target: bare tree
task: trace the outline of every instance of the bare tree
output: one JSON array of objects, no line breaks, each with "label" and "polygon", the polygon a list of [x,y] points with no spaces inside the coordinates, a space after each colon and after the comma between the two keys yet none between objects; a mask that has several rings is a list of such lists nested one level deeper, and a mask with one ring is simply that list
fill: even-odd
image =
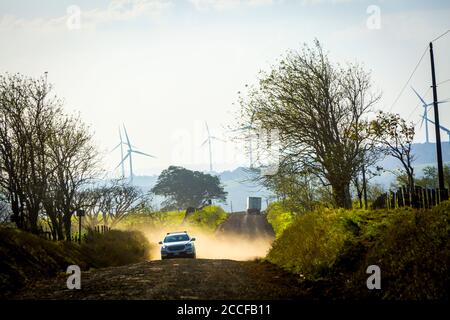
[{"label": "bare tree", "polygon": [[138,209],[142,208],[147,204],[149,195],[144,193],[137,187],[131,185],[122,180],[114,180],[108,185],[100,186],[89,191],[91,200],[87,216],[89,226],[93,227],[100,222],[111,227],[115,226],[127,215],[137,211]]},{"label": "bare tree", "polygon": [[282,156],[281,166],[286,165],[295,169],[297,173],[307,172],[316,175],[326,185],[331,185],[335,204],[340,207],[351,208],[350,183],[360,168],[363,160],[363,147],[368,139],[367,124],[365,117],[372,107],[380,98],[380,94],[373,94],[370,74],[362,69],[359,65],[351,64],[344,67],[332,64],[322,49],[320,44],[317,40],[312,48],[306,47],[300,52],[289,52],[276,67],[267,73],[262,73],[258,87],[251,89],[247,97],[239,99],[242,106],[244,123],[239,126],[248,125],[250,118],[258,127],[279,132]]},{"label": "bare tree", "polygon": [[36,233],[38,232],[38,219],[41,208],[42,198],[45,193],[48,175],[47,160],[48,156],[45,147],[48,136],[49,129],[56,114],[60,112],[58,99],[49,97],[50,88],[43,78],[36,80],[26,78],[20,75],[0,76],[0,154],[1,158],[0,167],[0,184],[7,194],[12,212],[12,218],[18,227]]},{"label": "bare tree", "polygon": [[48,177],[46,195],[43,201],[43,205],[52,223],[52,233],[59,239],[63,239],[70,240],[72,217],[76,210],[81,208],[83,202],[80,197],[84,194],[80,191],[87,187],[98,174],[98,154],[96,149],[92,142],[92,135],[77,117],[61,116],[56,119],[52,128],[50,137],[47,142],[47,148],[49,156],[49,161],[48,165],[51,169],[52,174]]},{"label": "bare tree", "polygon": [[42,226],[38,219],[43,218],[50,226],[54,239],[70,239],[71,217],[77,208],[76,193],[94,177],[96,172],[97,152],[92,143],[92,135],[78,118],[65,115],[62,110],[62,102],[55,97],[50,96],[51,88],[44,77],[34,79],[15,74],[0,77],[0,189],[5,190],[12,213],[12,218],[18,227],[38,234]]}]

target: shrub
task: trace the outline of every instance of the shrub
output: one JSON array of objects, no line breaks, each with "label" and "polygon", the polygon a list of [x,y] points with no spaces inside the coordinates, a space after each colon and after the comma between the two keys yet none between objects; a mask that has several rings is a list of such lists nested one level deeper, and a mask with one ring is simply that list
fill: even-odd
[{"label": "shrub", "polygon": [[[310,287],[318,286],[318,281],[326,282],[331,298],[355,298],[400,299],[449,299],[450,277],[448,268],[450,264],[450,202],[445,202],[430,210],[419,210],[408,208],[402,208],[394,210],[353,211],[324,209],[301,216],[295,220],[275,242],[267,257],[268,260],[298,274]],[[366,270],[369,265],[378,265],[381,270],[382,290],[368,290],[366,284],[368,276]],[[315,292],[326,295],[327,290]]]},{"label": "shrub", "polygon": [[31,280],[56,276],[59,272],[65,272],[69,265],[79,265],[82,271],[92,267],[97,268],[101,267],[114,266],[143,261],[149,258],[150,245],[144,235],[138,232],[112,230],[104,234],[91,234],[87,242],[80,245],[68,242],[55,242],[43,239],[35,235],[17,229],[0,227],[0,295],[6,295],[24,286]]},{"label": "shrub", "polygon": [[275,240],[272,247],[267,256],[268,260],[292,272],[299,274],[303,278],[314,279],[320,276],[320,270],[330,267],[334,262],[348,234],[343,224],[338,222],[345,212],[344,210],[321,209],[323,210],[309,213],[300,216],[291,224],[286,229],[279,238]]},{"label": "shrub", "polygon": [[90,232],[88,235],[85,243],[82,243],[82,249],[92,262],[96,267],[118,266],[145,261],[150,259],[150,252],[151,246],[146,237],[141,232],[137,231],[111,230],[103,234]]},{"label": "shrub", "polygon": [[294,222],[296,215],[293,213],[285,209],[281,203],[276,202],[270,204],[267,210],[267,220],[272,226],[275,232],[277,238]]},{"label": "shrub", "polygon": [[55,276],[58,272],[65,271],[68,266],[74,264],[78,265],[83,269],[87,269],[89,264],[86,260],[84,254],[77,245],[71,243],[61,242],[54,242],[46,240],[34,235],[17,229],[0,227],[0,294],[6,294],[21,287],[34,278]]},{"label": "shrub", "polygon": [[207,206],[200,210],[196,211],[189,215],[186,220],[188,224],[194,227],[201,229],[205,231],[211,231],[211,232],[215,231],[218,226],[226,220],[228,216],[226,212],[222,208],[218,206]]}]

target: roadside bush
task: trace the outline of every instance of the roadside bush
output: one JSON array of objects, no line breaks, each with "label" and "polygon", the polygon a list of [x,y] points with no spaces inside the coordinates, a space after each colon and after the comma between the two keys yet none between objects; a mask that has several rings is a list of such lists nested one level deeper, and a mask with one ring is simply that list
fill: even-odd
[{"label": "roadside bush", "polygon": [[[430,210],[419,210],[404,208],[393,210],[353,211],[325,209],[309,213],[296,219],[274,243],[267,257],[269,261],[299,275],[307,286],[325,289],[314,292],[315,295],[324,295],[330,298],[348,298],[363,299],[367,298],[412,300],[417,299],[448,299],[450,284],[449,268],[450,264],[450,202],[446,202]],[[378,265],[381,270],[381,290],[367,290],[366,281],[369,276],[366,272],[368,265]]]},{"label": "roadside bush", "polygon": [[267,220],[272,226],[275,232],[277,238],[295,221],[296,214],[289,211],[285,209],[281,203],[275,202],[276,203],[271,203],[267,209]]},{"label": "roadside bush", "polygon": [[95,233],[92,232],[88,234],[86,242],[82,243],[82,249],[94,266],[99,267],[117,266],[140,262],[146,261],[150,259],[150,252],[151,246],[146,237],[141,232],[137,231],[111,230],[103,234]]},{"label": "roadside bush", "polygon": [[339,223],[346,212],[342,210],[323,209],[320,211],[316,211],[298,216],[293,223],[288,226],[278,239],[275,240],[267,256],[269,261],[299,275],[303,278],[314,279],[320,276],[320,271],[333,265],[338,255],[338,254],[349,234],[343,223]]},{"label": "roadside bush", "polygon": [[226,212],[222,208],[218,206],[207,206],[200,210],[196,211],[192,213],[187,217],[186,222],[191,226],[198,228],[202,230],[211,232],[215,231],[218,226],[226,220],[228,216]]},{"label": "roadside bush", "polygon": [[65,271],[68,266],[74,264],[79,265],[83,269],[87,269],[89,265],[84,254],[77,245],[65,242],[54,242],[42,239],[35,235],[13,228],[6,228],[0,227],[0,295],[5,295],[10,292],[25,285],[29,281],[36,278],[55,276],[59,272]]},{"label": "roadside bush", "polygon": [[149,211],[147,212],[142,212],[130,214],[124,217],[121,222],[119,222],[118,226],[120,229],[131,230],[145,230],[149,228],[175,228],[179,226],[182,222],[186,211]]},{"label": "roadside bush", "polygon": [[76,243],[64,242],[55,242],[43,239],[30,233],[13,228],[0,227],[0,296],[6,296],[10,293],[24,286],[29,282],[36,279],[53,277],[61,272],[65,272],[69,265],[78,265],[83,270],[102,267],[115,266],[149,260],[150,245],[142,233],[135,231],[124,231],[112,230],[104,234],[90,234],[86,242],[80,246]]}]

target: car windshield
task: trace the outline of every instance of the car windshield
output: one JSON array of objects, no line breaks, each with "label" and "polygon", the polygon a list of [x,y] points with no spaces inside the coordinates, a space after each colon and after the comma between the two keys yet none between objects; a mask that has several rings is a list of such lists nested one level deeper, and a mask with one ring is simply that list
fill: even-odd
[{"label": "car windshield", "polygon": [[187,241],[189,240],[189,236],[186,234],[183,234],[179,235],[170,235],[165,237],[164,242],[166,243],[170,242]]}]

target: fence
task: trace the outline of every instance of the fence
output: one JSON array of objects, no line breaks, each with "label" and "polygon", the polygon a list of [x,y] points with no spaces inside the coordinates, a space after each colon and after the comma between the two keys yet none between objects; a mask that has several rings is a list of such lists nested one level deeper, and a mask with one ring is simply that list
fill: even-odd
[{"label": "fence", "polygon": [[[94,229],[89,229],[87,233],[82,233],[82,240],[86,240],[88,236],[88,233],[91,232],[95,233],[104,234],[112,229],[111,228],[111,227],[103,225],[99,225],[101,226],[95,226]],[[71,239],[73,241],[78,241],[79,239],[79,233],[77,232],[73,233],[72,232]]]},{"label": "fence", "polygon": [[407,187],[403,187],[394,192],[392,191],[381,195],[372,203],[372,209],[392,209],[401,207],[424,208],[428,209],[439,204],[441,202],[449,199],[449,189],[437,189],[423,188],[417,185],[412,192]]}]

